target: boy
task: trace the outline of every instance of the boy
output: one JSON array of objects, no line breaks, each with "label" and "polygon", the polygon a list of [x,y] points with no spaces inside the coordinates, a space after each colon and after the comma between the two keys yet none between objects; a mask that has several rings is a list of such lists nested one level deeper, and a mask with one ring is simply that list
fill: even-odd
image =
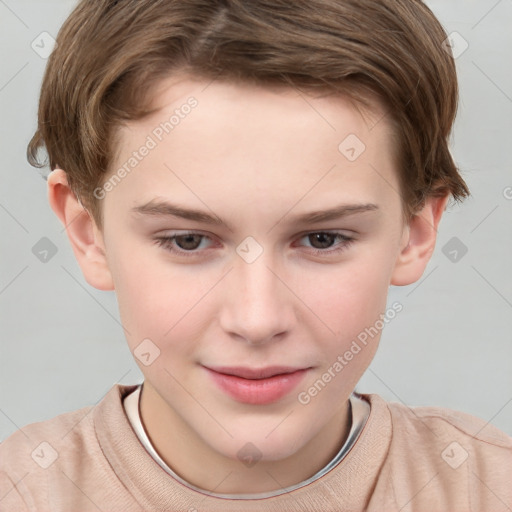
[{"label": "boy", "polygon": [[511,510],[512,440],[499,430],[467,414],[434,407],[410,408],[353,390],[374,356],[380,335],[365,337],[399,311],[400,304],[385,307],[389,285],[406,285],[419,281],[434,249],[437,229],[449,197],[461,199],[469,194],[446,145],[458,104],[454,61],[442,45],[448,36],[427,7],[418,0],[300,0],[292,3],[260,0],[82,0],[63,26],[47,68],[40,101],[39,127],[28,149],[32,164],[44,144],[52,171],[48,179],[49,202],[65,228],[87,283],[101,290],[115,290],[128,344],[145,377],[142,386],[115,385],[99,404],[25,427],[0,445],[0,510],[338,511],[343,510],[427,511]]}]

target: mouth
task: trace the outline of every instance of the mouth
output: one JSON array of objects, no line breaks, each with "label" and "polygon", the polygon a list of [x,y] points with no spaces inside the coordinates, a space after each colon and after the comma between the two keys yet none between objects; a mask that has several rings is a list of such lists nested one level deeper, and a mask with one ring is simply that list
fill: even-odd
[{"label": "mouth", "polygon": [[257,368],[239,367],[209,367],[209,369],[218,373],[242,378],[252,380],[260,380],[280,375],[286,375],[305,369],[298,367],[272,366],[258,369]]},{"label": "mouth", "polygon": [[273,366],[262,368],[234,367],[204,367],[210,377],[219,389],[236,401],[256,405],[263,405],[273,403],[278,401],[290,393],[299,383],[311,368],[280,366]]}]

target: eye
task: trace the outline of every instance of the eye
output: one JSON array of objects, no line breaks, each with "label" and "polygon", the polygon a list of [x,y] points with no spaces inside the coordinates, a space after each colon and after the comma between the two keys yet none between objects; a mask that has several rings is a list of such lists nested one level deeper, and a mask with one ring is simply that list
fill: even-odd
[{"label": "eye", "polygon": [[[193,232],[184,232],[180,234],[176,233],[156,238],[155,241],[157,245],[163,248],[170,253],[179,256],[189,257],[200,256],[204,251],[210,247],[206,242],[213,240],[205,234]],[[323,231],[319,232],[313,232],[302,235],[299,240],[305,239],[310,243],[308,252],[320,256],[328,256],[334,254],[338,254],[347,249],[355,239],[339,232],[334,232]]]},{"label": "eye", "polygon": [[196,250],[199,246],[201,242],[202,235],[192,233],[188,233],[190,234],[180,235],[174,236],[173,238],[180,249],[187,251],[191,251]]},{"label": "eye", "polygon": [[157,244],[171,253],[186,256],[195,256],[200,250],[201,243],[210,237],[199,233],[187,232],[182,234],[175,234],[170,236],[160,237],[155,240]]},{"label": "eye", "polygon": [[[303,236],[301,239],[307,239],[312,249],[310,252],[317,255],[329,255],[333,253],[339,253],[347,248],[355,239],[339,232],[322,232],[309,233]],[[333,245],[337,239],[340,242],[336,245]],[[334,249],[330,248],[334,246]]]}]

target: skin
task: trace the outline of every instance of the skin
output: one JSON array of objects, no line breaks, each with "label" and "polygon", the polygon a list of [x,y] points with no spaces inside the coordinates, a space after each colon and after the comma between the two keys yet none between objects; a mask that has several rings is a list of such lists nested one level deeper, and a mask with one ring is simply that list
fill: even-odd
[{"label": "skin", "polygon": [[[48,178],[49,203],[67,229],[67,233],[86,280],[96,289],[115,290],[130,351],[135,351],[143,339],[150,339],[161,353],[148,367],[135,358],[145,376],[140,414],[151,441],[166,463],[178,474],[196,486],[219,493],[256,493],[274,490],[301,482],[314,474],[330,460],[345,441],[349,426],[348,398],[376,352],[380,335],[376,336],[306,406],[298,401],[298,394],[313,385],[364,330],[373,325],[385,311],[389,285],[408,285],[420,279],[435,247],[437,227],[449,197],[431,198],[411,222],[404,222],[388,123],[379,105],[374,105],[374,117],[365,117],[343,96],[309,96],[290,88],[268,88],[222,82],[209,82],[179,74],[161,82],[154,95],[155,112],[149,117],[121,128],[114,170],[123,165],[159,124],[194,95],[199,104],[117,185],[101,201],[104,223],[101,231],[68,187],[64,169],[55,169]],[[309,369],[296,389],[274,404],[254,405],[237,402],[217,387],[201,365],[261,367],[283,365]],[[131,210],[152,200],[168,201],[183,207],[198,209],[223,220],[229,227],[161,215],[142,215]],[[347,204],[375,204],[377,209],[313,224],[293,221],[297,215]],[[168,248],[191,250],[181,238],[159,246],[156,238],[192,231],[206,236],[192,239],[196,246],[191,257],[171,253]],[[367,149],[352,163],[337,148],[349,134],[356,134]],[[248,264],[235,250],[250,235],[264,250],[254,262]],[[262,456],[256,464],[246,468],[236,453],[250,441]],[[333,230],[353,239],[351,243],[335,237],[320,240],[312,234]]]}]

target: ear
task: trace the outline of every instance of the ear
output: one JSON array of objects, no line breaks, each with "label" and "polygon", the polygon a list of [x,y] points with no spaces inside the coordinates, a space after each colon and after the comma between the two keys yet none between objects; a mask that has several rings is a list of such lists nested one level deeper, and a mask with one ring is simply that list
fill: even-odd
[{"label": "ear", "polygon": [[66,173],[61,169],[55,169],[48,175],[48,199],[51,207],[64,226],[76,258],[86,281],[92,286],[100,290],[114,290],[113,280],[107,262],[103,236],[92,217],[82,205],[69,187]]},{"label": "ear", "polygon": [[409,223],[404,229],[404,236],[402,240],[402,248],[397,259],[390,284],[400,286],[412,284],[420,279],[434,251],[437,237],[437,229],[449,198],[449,194],[443,197],[431,197],[426,200],[425,205],[422,210],[411,219]]}]

